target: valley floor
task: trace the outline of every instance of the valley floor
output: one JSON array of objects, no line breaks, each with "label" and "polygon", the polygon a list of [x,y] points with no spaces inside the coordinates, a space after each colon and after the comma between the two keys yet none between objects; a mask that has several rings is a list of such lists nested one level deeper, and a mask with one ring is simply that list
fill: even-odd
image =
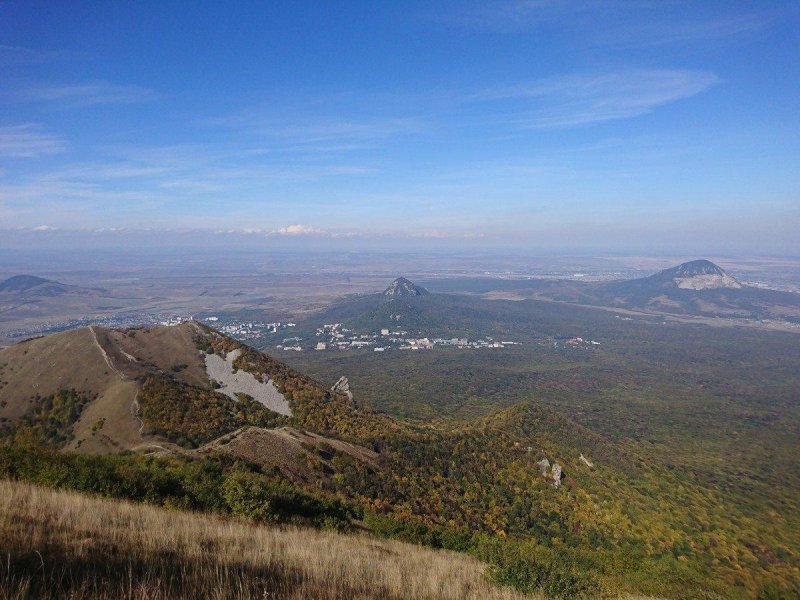
[{"label": "valley floor", "polygon": [[524,596],[491,585],[484,576],[485,565],[464,555],[368,537],[307,529],[266,527],[207,515],[175,511],[42,488],[19,482],[0,481],[0,598],[105,598],[150,599],[203,598],[340,599],[361,598],[404,599],[512,599]]}]

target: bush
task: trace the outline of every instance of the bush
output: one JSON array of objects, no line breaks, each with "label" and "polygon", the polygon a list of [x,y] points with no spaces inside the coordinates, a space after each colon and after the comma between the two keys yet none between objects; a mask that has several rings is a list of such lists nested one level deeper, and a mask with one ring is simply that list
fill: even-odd
[{"label": "bush", "polygon": [[44,397],[37,395],[29,412],[16,423],[0,431],[0,435],[7,437],[22,445],[29,446],[36,446],[43,445],[61,448],[74,438],[72,427],[80,416],[83,409],[89,402],[90,398],[83,396],[72,390],[62,389],[53,394]]},{"label": "bush", "polygon": [[583,565],[577,565],[568,555],[537,544],[531,541],[504,540],[486,537],[474,552],[476,556],[490,565],[489,572],[491,578],[498,584],[511,586],[526,593],[540,592],[551,598],[594,598],[601,595],[601,588],[599,583]]}]

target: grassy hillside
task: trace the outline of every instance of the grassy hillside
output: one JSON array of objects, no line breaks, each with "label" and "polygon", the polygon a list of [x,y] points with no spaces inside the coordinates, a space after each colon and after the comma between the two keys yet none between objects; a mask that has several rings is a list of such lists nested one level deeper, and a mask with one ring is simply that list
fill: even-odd
[{"label": "grassy hillside", "polygon": [[196,514],[88,497],[73,493],[43,489],[28,484],[0,481],[0,537],[4,556],[0,566],[0,596],[7,598],[116,598],[177,599],[214,598],[339,599],[343,598],[430,599],[511,599],[523,596],[491,585],[484,576],[485,565],[462,554],[431,550],[400,542],[382,541],[366,536],[302,529],[278,529]]}]

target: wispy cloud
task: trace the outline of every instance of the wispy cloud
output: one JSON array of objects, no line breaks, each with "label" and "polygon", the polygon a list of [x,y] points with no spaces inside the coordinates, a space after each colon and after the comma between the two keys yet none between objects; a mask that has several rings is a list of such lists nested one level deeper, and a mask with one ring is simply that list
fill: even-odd
[{"label": "wispy cloud", "polygon": [[604,74],[576,75],[557,77],[521,85],[487,90],[475,96],[474,100],[510,102],[509,111],[516,111],[512,121],[524,128],[553,128],[574,126],[635,117],[651,112],[655,108],[693,96],[706,90],[720,81],[713,73],[702,71],[653,69],[638,69]]},{"label": "wispy cloud", "polygon": [[44,131],[39,125],[31,123],[0,127],[0,155],[15,158],[33,158],[63,151],[66,147],[66,143],[62,138]]},{"label": "wispy cloud", "polygon": [[68,58],[75,55],[55,51],[36,49],[25,46],[10,44],[0,44],[0,63],[39,63]]},{"label": "wispy cloud", "polygon": [[[375,171],[367,166],[312,161],[258,160],[240,148],[188,145],[179,147],[104,148],[106,154],[126,157],[115,162],[90,162],[71,164],[32,174],[17,173],[14,177],[0,179],[0,206],[18,222],[34,225],[42,213],[52,214],[55,225],[73,225],[76,220],[92,221],[92,227],[107,225],[106,216],[112,214],[127,220],[175,221],[235,225],[251,223],[254,210],[264,220],[266,214],[291,223],[283,228],[264,229],[264,235],[288,236],[318,233],[315,229],[291,224],[293,220],[293,199],[305,183],[341,180],[369,175]],[[37,129],[31,127],[19,129],[0,130],[0,155],[33,156],[48,149],[44,143],[36,145],[30,139]],[[219,198],[234,198],[238,210],[222,210]],[[178,210],[180,205],[196,207],[194,211]],[[23,133],[28,143],[22,144]]]},{"label": "wispy cloud", "polygon": [[15,99],[28,102],[52,102],[74,107],[82,107],[106,104],[131,104],[149,100],[155,98],[156,94],[153,90],[139,86],[115,84],[103,81],[96,82],[52,85],[36,85],[18,90],[12,95]]},{"label": "wispy cloud", "polygon": [[437,20],[457,26],[501,33],[518,33],[553,27],[557,27],[561,33],[571,33],[578,36],[582,45],[635,45],[647,46],[689,42],[740,36],[765,29],[780,19],[782,15],[791,10],[790,6],[780,10],[769,8],[737,12],[726,6],[722,14],[699,16],[691,11],[680,10],[676,3],[641,0],[618,0],[614,2],[603,0],[502,0],[498,2],[459,3],[454,9],[439,14]]},{"label": "wispy cloud", "polygon": [[421,118],[407,116],[355,117],[336,115],[322,115],[288,116],[277,118],[273,115],[263,115],[253,111],[244,111],[235,114],[203,120],[202,124],[210,126],[228,127],[249,135],[262,138],[285,145],[300,145],[312,150],[322,152],[333,152],[359,150],[369,147],[374,142],[404,134],[419,132],[424,128]]},{"label": "wispy cloud", "polygon": [[439,21],[467,27],[505,32],[510,32],[528,29],[573,15],[594,8],[595,2],[564,2],[560,0],[502,0],[498,2],[465,3],[456,5],[456,8],[439,15]]},{"label": "wispy cloud", "polygon": [[408,118],[384,118],[359,120],[355,119],[332,119],[317,119],[313,122],[286,126],[276,125],[256,128],[255,132],[276,137],[295,140],[307,143],[328,142],[334,140],[375,140],[418,130],[420,125],[418,119]]},{"label": "wispy cloud", "polygon": [[660,46],[715,40],[745,38],[758,32],[766,30],[781,19],[782,13],[775,11],[761,11],[739,14],[728,14],[712,18],[690,21],[678,19],[665,22],[660,19],[645,19],[640,23],[625,26],[612,23],[595,34],[594,39],[599,43],[611,46],[622,47],[628,46],[637,47]]},{"label": "wispy cloud", "polygon": [[6,44],[0,44],[0,55],[6,55],[27,56],[32,57],[38,54],[35,50],[23,46]]}]

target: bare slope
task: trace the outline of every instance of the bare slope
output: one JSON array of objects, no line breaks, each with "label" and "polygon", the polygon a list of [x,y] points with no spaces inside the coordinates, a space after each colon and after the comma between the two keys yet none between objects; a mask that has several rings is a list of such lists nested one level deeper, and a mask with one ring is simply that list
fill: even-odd
[{"label": "bare slope", "polygon": [[198,449],[198,454],[206,454],[214,452],[225,452],[242,458],[260,466],[267,471],[276,467],[292,480],[310,484],[319,482],[320,478],[335,472],[335,467],[331,461],[337,451],[346,454],[364,463],[376,465],[379,454],[365,447],[290,427],[271,429],[247,427]]}]

